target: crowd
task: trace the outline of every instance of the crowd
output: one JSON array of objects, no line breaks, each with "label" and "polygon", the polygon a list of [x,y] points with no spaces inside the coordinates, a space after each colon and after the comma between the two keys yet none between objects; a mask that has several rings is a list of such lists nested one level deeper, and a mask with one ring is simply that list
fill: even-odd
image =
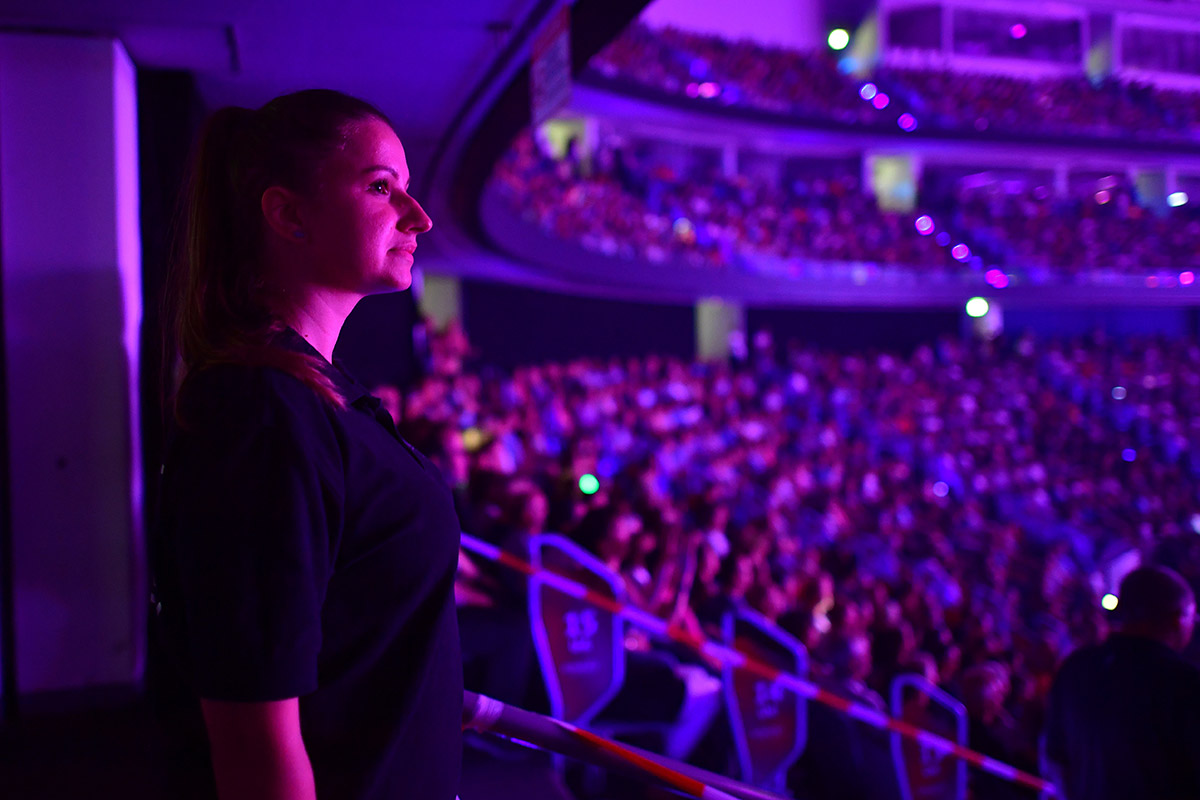
[{"label": "crowd", "polygon": [[662,161],[640,156],[631,148],[602,146],[586,168],[573,154],[555,161],[525,132],[496,167],[496,184],[520,214],[554,237],[576,242],[593,251],[656,263],[672,260],[713,267],[736,267],[758,271],[764,263],[788,262],[792,274],[804,275],[805,261],[860,262],[903,266],[924,271],[962,269],[949,247],[940,246],[934,237],[920,236],[913,225],[918,214],[886,211],[860,187],[860,176],[849,170],[832,170],[822,174],[791,176],[791,180],[767,181],[743,175],[723,176],[718,166],[699,166],[682,171]]},{"label": "crowd", "polygon": [[605,79],[627,82],[664,94],[757,109],[791,117],[820,118],[847,124],[884,126],[893,131],[901,114],[911,113],[919,126],[962,132],[1003,131],[1019,135],[1087,136],[1101,138],[1146,138],[1193,141],[1200,116],[1200,93],[1112,77],[1093,80],[1082,73],[1033,77],[952,70],[930,57],[929,62],[880,67],[859,78],[841,71],[834,55],[824,50],[802,51],[665,28],[656,30],[636,23],[593,59],[590,68]]},{"label": "crowd", "polygon": [[[1109,625],[1099,599],[1133,563],[1165,561],[1200,583],[1200,521],[1194,513],[1200,465],[1200,352],[1194,342],[1132,341],[941,340],[904,355],[873,351],[843,356],[755,334],[752,348],[732,363],[702,363],[655,356],[536,365],[506,373],[474,365],[465,336],[453,329],[434,341],[432,372],[405,398],[405,427],[416,444],[429,450],[454,484],[464,529],[522,554],[529,534],[556,530],[584,545],[624,578],[634,603],[684,627],[710,631],[734,604],[749,605],[805,644],[813,656],[815,678],[837,693],[881,708],[892,678],[907,671],[924,676],[962,700],[970,714],[970,746],[1036,772],[1038,736],[1055,667],[1071,650],[1102,640]],[[526,699],[532,667],[520,578],[465,559],[459,588],[468,676],[504,699]],[[821,750],[822,735],[810,730],[810,749],[791,776],[812,797],[882,796],[862,782],[873,775]],[[713,725],[692,760],[720,758],[719,725]],[[974,797],[1005,797],[1011,787],[974,776]],[[583,495],[577,481],[585,473],[598,477],[600,491]],[[652,655],[663,645],[640,639],[629,646]],[[810,725],[850,724],[815,713]],[[664,702],[660,695],[642,701],[654,709]]]},{"label": "crowd", "polygon": [[1108,78],[1094,82],[1082,74],[1074,76],[1020,77],[1000,74],[972,73],[933,68],[879,68],[872,79],[895,90],[924,125],[945,129],[1000,130],[1021,134],[1046,132],[1124,138],[1134,133],[1152,132],[1158,135],[1183,135],[1188,131],[1189,117],[1180,117],[1179,99],[1196,97],[1173,91],[1159,102],[1159,92],[1151,85]]},{"label": "crowd", "polygon": [[803,115],[867,124],[881,121],[874,108],[862,101],[856,81],[841,72],[832,58],[821,52],[806,52],[762,45],[746,40],[736,41],[669,28],[655,30],[636,23],[593,58],[589,67],[608,79],[623,80],[671,95],[684,96],[735,106],[746,106],[780,114]]},{"label": "crowd", "polygon": [[[497,165],[495,178],[508,203],[528,220],[553,236],[605,254],[656,263],[671,260],[712,267],[733,267],[756,273],[782,270],[793,277],[808,274],[815,262],[868,263],[924,273],[984,272],[988,266],[1041,283],[1094,277],[1165,274],[1165,285],[1173,285],[1181,272],[1196,268],[1196,242],[1200,241],[1200,215],[1195,204],[1156,211],[1141,204],[1128,179],[1115,175],[1095,187],[1059,196],[1033,179],[1017,190],[1002,182],[981,186],[956,184],[940,190],[923,186],[915,212],[888,211],[861,187],[860,170],[841,168],[785,174],[774,180],[742,174],[726,177],[716,163],[682,168],[632,147],[603,142],[587,165],[572,152],[562,159],[553,159],[525,132]],[[933,217],[922,213],[925,208],[937,209]]]},{"label": "crowd", "polygon": [[1047,187],[1032,185],[1015,192],[994,184],[987,187],[958,189],[952,206],[955,225],[970,232],[974,240],[1000,242],[1003,262],[1025,272],[1046,275],[1075,276],[1085,272],[1112,272],[1124,274],[1149,274],[1158,271],[1177,272],[1196,267],[1196,243],[1200,241],[1200,216],[1193,205],[1171,208],[1160,214],[1138,203],[1136,192],[1126,179],[1114,175],[1096,191],[1055,196]]}]

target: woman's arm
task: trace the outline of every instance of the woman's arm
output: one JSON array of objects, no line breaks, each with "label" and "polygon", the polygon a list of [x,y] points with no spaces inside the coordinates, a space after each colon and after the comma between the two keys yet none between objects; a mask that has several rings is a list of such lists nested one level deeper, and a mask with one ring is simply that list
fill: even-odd
[{"label": "woman's arm", "polygon": [[316,794],[311,765],[301,736],[298,697],[284,700],[264,702],[232,702],[201,699],[201,706],[208,732],[219,800],[315,800]]}]

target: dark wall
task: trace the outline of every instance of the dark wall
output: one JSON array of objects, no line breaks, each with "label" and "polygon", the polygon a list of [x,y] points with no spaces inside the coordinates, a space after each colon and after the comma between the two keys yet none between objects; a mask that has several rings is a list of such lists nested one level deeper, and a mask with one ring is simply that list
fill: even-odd
[{"label": "dark wall", "polygon": [[1197,309],[1192,307],[1134,308],[1100,308],[1016,310],[1004,309],[1004,324],[1006,333],[1016,335],[1027,331],[1037,336],[1051,338],[1082,336],[1101,330],[1114,337],[1161,335],[1169,337],[1192,336],[1197,334]]},{"label": "dark wall", "polygon": [[205,115],[205,110],[191,74],[179,71],[141,69],[137,76],[140,213],[142,260],[143,319],[141,333],[140,386],[142,441],[147,511],[152,511],[156,502],[163,429],[162,402],[164,383],[161,307],[171,253],[171,245],[188,158],[195,135]]},{"label": "dark wall", "polygon": [[793,339],[825,349],[841,352],[847,352],[871,348],[903,353],[909,353],[918,346],[944,335],[959,336],[962,313],[959,309],[944,310],[821,309],[786,308],[750,308],[746,312],[747,332],[752,334],[762,328],[772,331],[776,342],[783,343]]},{"label": "dark wall", "polygon": [[578,297],[478,281],[463,281],[462,288],[464,324],[471,340],[484,362],[504,366],[562,360],[585,356],[630,356],[654,353],[676,355],[690,360],[695,354],[695,312],[691,305],[664,305]]}]

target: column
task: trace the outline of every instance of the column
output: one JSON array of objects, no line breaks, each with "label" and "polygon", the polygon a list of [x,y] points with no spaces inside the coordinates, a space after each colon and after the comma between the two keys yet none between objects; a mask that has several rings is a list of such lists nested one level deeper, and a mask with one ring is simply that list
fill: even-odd
[{"label": "column", "polygon": [[745,309],[739,304],[717,298],[702,299],[696,306],[696,354],[701,361],[722,361],[729,359],[731,335],[745,332]]},{"label": "column", "polygon": [[135,68],[121,45],[110,39],[5,33],[0,36],[0,235],[8,389],[18,689],[22,693],[138,682],[143,667],[147,594],[141,521],[142,494],[138,410],[138,336],[142,305]]}]

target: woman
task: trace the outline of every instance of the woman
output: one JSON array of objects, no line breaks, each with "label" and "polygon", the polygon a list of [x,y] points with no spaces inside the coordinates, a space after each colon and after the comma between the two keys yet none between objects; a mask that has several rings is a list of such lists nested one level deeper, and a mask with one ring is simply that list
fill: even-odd
[{"label": "woman", "polygon": [[389,414],[331,356],[345,318],[364,295],[408,288],[417,236],[431,228],[430,218],[407,192],[409,173],[403,147],[386,116],[362,101],[332,91],[314,90],[279,97],[257,110],[222,108],[207,122],[194,163],[183,239],[170,300],[178,380],[163,466],[161,501],[154,552],[155,636],[170,666],[161,686],[177,676],[183,702],[202,714],[199,742],[220,798],[455,798],[461,753],[462,677],[453,593],[460,530],[449,490],[436,468],[398,435]]}]

